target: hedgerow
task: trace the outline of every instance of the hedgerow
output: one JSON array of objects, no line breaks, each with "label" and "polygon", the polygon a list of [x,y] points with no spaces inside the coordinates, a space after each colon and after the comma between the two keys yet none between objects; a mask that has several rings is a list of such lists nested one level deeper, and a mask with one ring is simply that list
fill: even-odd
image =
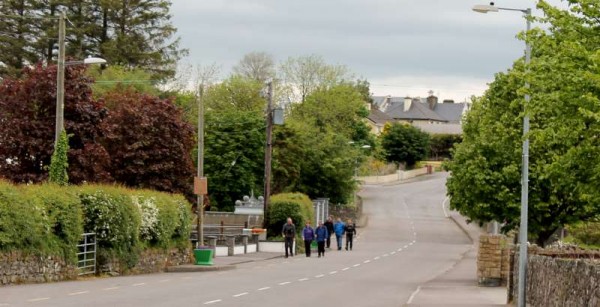
[{"label": "hedgerow", "polygon": [[285,193],[272,196],[268,209],[269,220],[268,231],[269,236],[277,236],[281,234],[281,230],[288,217],[292,218],[293,222],[296,226],[296,230],[299,231],[303,228],[306,221],[312,221],[314,216],[314,211],[312,203],[308,196],[300,193]]}]

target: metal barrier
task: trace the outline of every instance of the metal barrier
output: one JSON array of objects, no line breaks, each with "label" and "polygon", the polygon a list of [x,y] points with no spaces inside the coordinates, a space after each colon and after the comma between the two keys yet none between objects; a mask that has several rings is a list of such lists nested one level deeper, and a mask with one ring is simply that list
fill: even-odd
[{"label": "metal barrier", "polygon": [[79,275],[94,274],[96,273],[96,234],[94,233],[83,233],[81,242],[77,245],[78,251],[77,255],[78,259],[78,263]]}]

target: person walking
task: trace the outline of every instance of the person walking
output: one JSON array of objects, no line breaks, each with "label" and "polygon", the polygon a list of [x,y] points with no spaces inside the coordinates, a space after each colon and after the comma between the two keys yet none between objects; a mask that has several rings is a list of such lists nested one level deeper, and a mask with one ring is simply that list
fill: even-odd
[{"label": "person walking", "polygon": [[341,250],[342,248],[342,237],[344,233],[345,224],[342,222],[340,218],[339,217],[334,225],[333,224],[335,235],[336,235],[337,245],[338,250]]},{"label": "person walking", "polygon": [[348,219],[347,223],[344,228],[344,230],[346,234],[346,245],[345,249],[348,250],[348,249],[352,250],[353,244],[353,238],[355,234],[356,236],[356,227],[354,223],[353,224],[351,219]]},{"label": "person walking", "polygon": [[302,232],[302,237],[304,242],[306,257],[310,257],[311,255],[311,244],[312,242],[315,238],[315,234],[314,229],[310,226],[310,222],[307,221],[305,226]]},{"label": "person walking", "polygon": [[324,256],[325,254],[325,243],[326,239],[330,237],[328,230],[323,224],[320,220],[318,226],[315,231],[318,250],[318,257]]},{"label": "person walking", "polygon": [[295,226],[292,222],[292,218],[288,217],[286,222],[283,226],[282,231],[282,236],[284,237],[285,243],[285,258],[288,258],[288,251],[289,249],[289,254],[290,256],[294,256],[293,245],[296,232],[296,230]]},{"label": "person walking", "polygon": [[329,248],[330,248],[331,238],[331,236],[334,232],[333,221],[333,217],[331,216],[330,215],[324,223],[324,227],[325,226],[328,232],[328,234],[326,240],[326,247]]}]

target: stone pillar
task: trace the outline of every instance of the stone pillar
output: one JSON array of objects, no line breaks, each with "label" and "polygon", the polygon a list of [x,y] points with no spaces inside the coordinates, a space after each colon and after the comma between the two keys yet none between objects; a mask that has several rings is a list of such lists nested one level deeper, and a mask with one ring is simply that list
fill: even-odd
[{"label": "stone pillar", "polygon": [[248,240],[248,235],[242,235],[242,243],[244,247],[244,254],[247,254],[248,250],[247,252]]},{"label": "stone pillar", "polygon": [[260,251],[259,244],[259,234],[253,233],[252,236],[252,241],[256,244],[257,248],[256,248],[257,250],[255,251],[259,252]]},{"label": "stone pillar", "polygon": [[503,259],[510,255],[506,252],[503,253],[503,249],[506,249],[507,241],[505,236],[501,235],[497,235],[481,234],[479,241],[479,247],[477,261],[477,273],[479,285],[486,286],[499,286],[506,283],[507,259]]},{"label": "stone pillar", "polygon": [[227,234],[226,239],[228,250],[228,256],[232,256],[234,255],[235,239],[235,235],[228,235]]}]

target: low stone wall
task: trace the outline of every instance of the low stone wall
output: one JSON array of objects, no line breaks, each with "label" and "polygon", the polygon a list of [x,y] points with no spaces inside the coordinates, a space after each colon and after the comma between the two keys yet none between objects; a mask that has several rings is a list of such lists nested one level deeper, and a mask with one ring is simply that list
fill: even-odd
[{"label": "low stone wall", "polygon": [[370,176],[358,177],[357,179],[365,184],[389,183],[390,182],[407,180],[419,176],[423,175],[428,174],[428,167],[422,167],[424,168],[413,169],[415,170],[404,171],[400,170],[393,174],[380,176]]},{"label": "low stone wall", "polygon": [[[529,250],[527,273],[527,284],[526,289],[528,306],[600,306],[600,260],[600,253],[580,250],[549,250],[531,246]],[[518,299],[518,253],[515,257],[514,270],[512,280],[513,285],[509,298],[515,303]]]},{"label": "low stone wall", "polygon": [[508,281],[510,270],[510,261],[511,247],[508,242],[508,239],[503,235],[499,235],[481,234],[479,241],[479,247],[477,261],[477,273],[479,285],[486,286],[497,286],[506,285]]},{"label": "low stone wall", "polygon": [[167,266],[172,266],[193,263],[193,255],[191,249],[185,249],[181,250],[177,249],[172,249],[167,251],[158,249],[149,249],[143,251],[140,256],[136,265],[127,269],[118,259],[113,257],[109,259],[99,260],[98,267],[98,271],[101,273],[108,273],[112,275],[129,274],[141,274],[161,272],[165,270]]},{"label": "low stone wall", "polygon": [[24,253],[20,251],[13,251],[0,253],[0,285],[16,284],[23,283],[39,283],[75,279],[79,271],[76,266],[67,264],[62,257],[52,256],[37,256],[32,254]]}]

